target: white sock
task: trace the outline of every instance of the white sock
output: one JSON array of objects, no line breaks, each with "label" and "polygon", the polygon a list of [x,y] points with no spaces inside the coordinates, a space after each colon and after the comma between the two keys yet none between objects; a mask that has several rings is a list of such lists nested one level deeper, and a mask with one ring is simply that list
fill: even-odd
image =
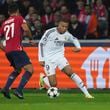
[{"label": "white sock", "polygon": [[71,75],[71,79],[74,80],[77,85],[85,95],[89,95],[89,93],[87,89],[84,85],[83,81],[81,79],[77,74],[74,73]]},{"label": "white sock", "polygon": [[44,83],[49,87],[51,87],[47,76],[46,75],[43,79]]}]

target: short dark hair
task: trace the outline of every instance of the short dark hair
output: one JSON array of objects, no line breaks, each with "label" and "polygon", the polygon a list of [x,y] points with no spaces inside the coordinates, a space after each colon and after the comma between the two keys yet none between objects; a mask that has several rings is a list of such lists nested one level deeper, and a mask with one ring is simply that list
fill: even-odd
[{"label": "short dark hair", "polygon": [[18,4],[14,2],[12,3],[8,6],[8,9],[9,13],[13,13],[17,11],[18,10],[19,10]]},{"label": "short dark hair", "polygon": [[61,16],[59,20],[59,22],[62,22],[69,23],[69,19]]}]

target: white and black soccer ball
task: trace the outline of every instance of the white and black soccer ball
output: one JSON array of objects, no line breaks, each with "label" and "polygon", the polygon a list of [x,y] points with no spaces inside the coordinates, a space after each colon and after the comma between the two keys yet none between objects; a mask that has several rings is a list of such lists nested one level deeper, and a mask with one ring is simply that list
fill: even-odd
[{"label": "white and black soccer ball", "polygon": [[50,98],[54,98],[59,96],[60,94],[58,90],[59,89],[55,87],[51,87],[47,90],[47,94]]}]

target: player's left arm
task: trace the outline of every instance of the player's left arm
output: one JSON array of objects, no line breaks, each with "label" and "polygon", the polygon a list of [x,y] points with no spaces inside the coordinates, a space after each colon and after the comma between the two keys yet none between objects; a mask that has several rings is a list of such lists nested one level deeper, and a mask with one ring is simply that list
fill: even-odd
[{"label": "player's left arm", "polygon": [[72,37],[71,33],[68,40],[74,44],[73,51],[75,52],[79,52],[81,49],[81,47],[80,43],[77,38],[73,36]]}]

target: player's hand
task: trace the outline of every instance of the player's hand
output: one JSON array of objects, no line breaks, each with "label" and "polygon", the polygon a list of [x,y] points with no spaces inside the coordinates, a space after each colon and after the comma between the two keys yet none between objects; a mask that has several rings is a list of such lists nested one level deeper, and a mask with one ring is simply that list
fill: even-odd
[{"label": "player's hand", "polygon": [[81,48],[72,47],[74,48],[72,50],[75,52],[80,52]]},{"label": "player's hand", "polygon": [[0,49],[5,52],[5,45],[4,47],[3,43],[0,43]]},{"label": "player's hand", "polygon": [[40,65],[44,67],[45,63],[44,61],[40,61],[40,63],[39,61]]}]

